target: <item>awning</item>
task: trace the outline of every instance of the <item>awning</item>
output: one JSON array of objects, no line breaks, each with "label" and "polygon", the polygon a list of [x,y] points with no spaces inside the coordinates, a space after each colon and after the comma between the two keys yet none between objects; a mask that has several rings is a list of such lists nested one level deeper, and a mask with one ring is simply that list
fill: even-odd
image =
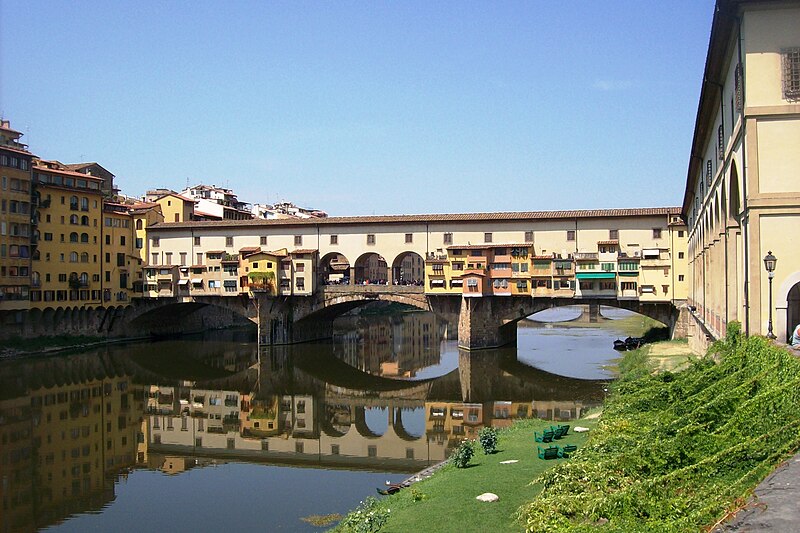
[{"label": "awning", "polygon": [[636,277],[640,274],[639,273],[638,271],[635,271],[631,272],[619,272],[619,276],[624,277]]},{"label": "awning", "polygon": [[191,283],[194,284],[202,284],[203,282],[204,281],[200,278],[193,278],[192,280],[191,278]]},{"label": "awning", "polygon": [[646,258],[650,257],[654,257],[658,258],[660,254],[660,250],[658,249],[643,249],[642,252],[642,256]]},{"label": "awning", "polygon": [[178,281],[178,285],[182,286],[183,285],[188,285],[189,281],[190,280],[184,279],[182,279]]},{"label": "awning", "polygon": [[435,280],[430,280],[431,287],[432,286],[444,286],[444,280],[433,279]]},{"label": "awning", "polygon": [[576,276],[577,279],[615,279],[616,275],[614,272],[609,273],[603,272],[605,273],[577,273]]}]

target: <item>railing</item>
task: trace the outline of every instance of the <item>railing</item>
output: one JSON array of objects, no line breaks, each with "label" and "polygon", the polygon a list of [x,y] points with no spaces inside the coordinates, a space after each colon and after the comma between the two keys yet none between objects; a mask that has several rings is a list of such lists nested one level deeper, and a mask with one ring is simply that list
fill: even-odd
[{"label": "railing", "polygon": [[598,258],[598,253],[596,252],[579,252],[574,254],[574,258],[577,260],[597,260]]},{"label": "railing", "polygon": [[379,293],[383,294],[392,293],[415,294],[422,294],[426,291],[424,286],[404,285],[328,285],[322,287],[323,294],[327,295],[348,294],[374,294]]}]

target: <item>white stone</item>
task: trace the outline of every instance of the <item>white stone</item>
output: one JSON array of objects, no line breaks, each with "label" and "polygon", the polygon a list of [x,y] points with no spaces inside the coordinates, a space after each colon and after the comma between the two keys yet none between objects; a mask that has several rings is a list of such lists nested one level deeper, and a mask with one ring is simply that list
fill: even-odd
[{"label": "white stone", "polygon": [[476,497],[477,500],[485,502],[492,502],[497,501],[500,499],[499,498],[496,494],[487,492],[480,495]]},{"label": "white stone", "polygon": [[574,432],[581,433],[590,431],[590,429],[585,427],[577,426],[573,429]]},{"label": "white stone", "polygon": [[505,460],[507,461],[502,461],[498,464],[511,464],[516,463],[519,461],[517,460]]}]

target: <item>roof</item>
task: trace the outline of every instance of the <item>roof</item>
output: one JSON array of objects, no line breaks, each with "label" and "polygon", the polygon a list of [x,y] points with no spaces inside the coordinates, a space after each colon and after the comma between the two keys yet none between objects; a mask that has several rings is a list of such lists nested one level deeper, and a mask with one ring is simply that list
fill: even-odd
[{"label": "roof", "polygon": [[611,240],[602,240],[597,242],[598,245],[618,245],[619,241],[615,239]]},{"label": "roof", "polygon": [[299,254],[311,254],[316,253],[319,251],[315,249],[296,249],[298,250],[294,250],[290,253],[294,255]]},{"label": "roof", "polygon": [[532,243],[520,244],[501,244],[483,243],[485,244],[473,245],[454,245],[446,247],[449,250],[476,249],[499,248],[520,247],[524,247],[529,248],[533,245]]},{"label": "roof", "polygon": [[86,162],[82,163],[68,164],[63,165],[68,169],[77,171],[85,169],[94,166],[98,167],[108,174],[112,176],[114,174],[103,167],[103,166],[96,162]]},{"label": "roof", "polygon": [[261,247],[244,247],[239,250],[239,253],[246,254],[256,253],[261,251]]},{"label": "roof", "polygon": [[288,227],[369,224],[390,224],[466,222],[495,221],[493,222],[535,220],[568,220],[594,218],[605,218],[639,216],[664,216],[681,213],[681,207],[655,207],[651,208],[632,208],[589,210],[474,213],[397,215],[329,217],[325,218],[291,219],[261,219],[205,221],[167,222],[155,224],[150,227],[165,231],[192,228],[225,228],[251,226],[260,227]]}]

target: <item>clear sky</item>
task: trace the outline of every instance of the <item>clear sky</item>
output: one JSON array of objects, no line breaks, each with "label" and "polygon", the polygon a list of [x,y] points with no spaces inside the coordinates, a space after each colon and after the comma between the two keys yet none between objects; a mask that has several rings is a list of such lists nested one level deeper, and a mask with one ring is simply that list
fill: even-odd
[{"label": "clear sky", "polygon": [[339,215],[400,214],[665,206],[681,204],[713,10],[713,0],[509,1],[362,1],[37,1],[0,0],[0,113],[39,157],[67,162],[97,161],[116,175],[122,193],[139,196],[148,188],[165,187],[181,190],[190,182],[231,187],[243,201],[269,203],[284,199]]}]

